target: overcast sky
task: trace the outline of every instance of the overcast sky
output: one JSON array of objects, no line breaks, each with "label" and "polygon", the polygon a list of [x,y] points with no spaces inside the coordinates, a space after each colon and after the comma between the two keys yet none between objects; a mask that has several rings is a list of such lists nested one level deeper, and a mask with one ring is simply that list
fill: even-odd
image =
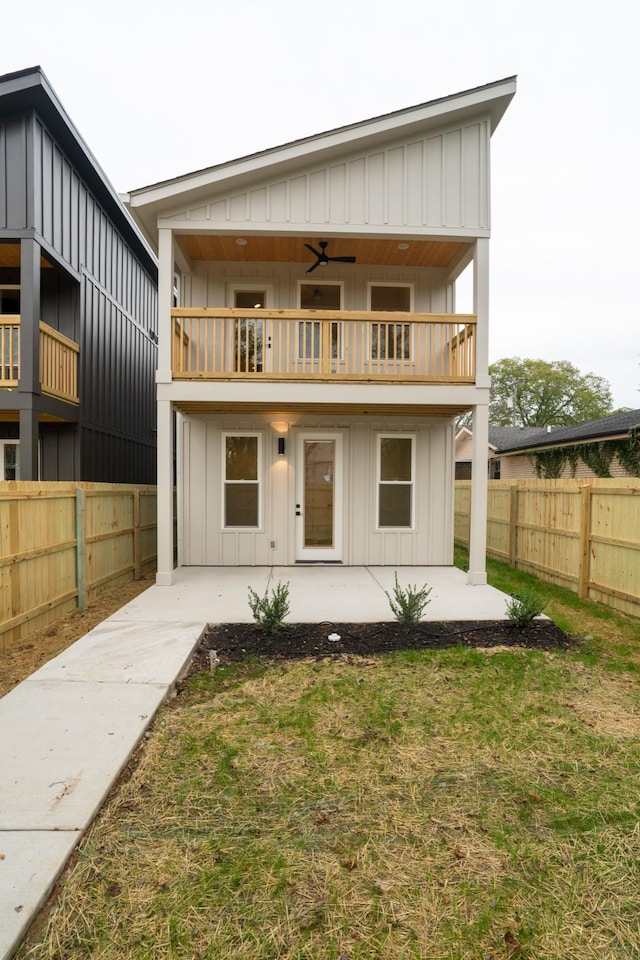
[{"label": "overcast sky", "polygon": [[66,110],[117,190],[122,192],[309,135],[515,75],[519,89],[492,140],[491,361],[509,356],[572,361],[581,372],[603,376],[611,386],[614,405],[640,409],[640,122],[640,54],[638,48],[640,8],[636,0],[437,0],[180,0],[114,0],[98,5],[86,0],[33,0],[2,4],[0,74],[40,64]]}]

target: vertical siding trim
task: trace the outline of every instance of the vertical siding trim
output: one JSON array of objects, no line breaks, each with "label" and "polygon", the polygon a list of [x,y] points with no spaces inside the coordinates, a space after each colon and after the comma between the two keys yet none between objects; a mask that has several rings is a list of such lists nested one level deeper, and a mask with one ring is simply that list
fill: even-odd
[{"label": "vertical siding trim", "polygon": [[36,184],[36,171],[35,167],[36,119],[35,114],[32,113],[29,117],[26,127],[26,159],[25,170],[26,182],[25,186],[26,200],[26,226],[36,229],[35,211],[36,197],[35,182]]}]

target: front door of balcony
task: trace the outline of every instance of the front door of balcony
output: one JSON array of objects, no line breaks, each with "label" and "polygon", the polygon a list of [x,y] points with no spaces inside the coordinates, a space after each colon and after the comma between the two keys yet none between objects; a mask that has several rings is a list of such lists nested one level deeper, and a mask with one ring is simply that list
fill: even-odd
[{"label": "front door of balcony", "polygon": [[233,286],[231,290],[232,307],[246,311],[246,316],[237,317],[233,321],[233,333],[232,346],[234,371],[239,374],[266,373],[271,367],[271,331],[265,318],[252,316],[252,311],[258,308],[263,309],[271,304],[270,288],[258,287]]},{"label": "front door of balcony", "polygon": [[338,433],[314,432],[300,433],[297,438],[296,455],[296,562],[338,562],[342,560],[342,514],[343,490],[342,435]]}]

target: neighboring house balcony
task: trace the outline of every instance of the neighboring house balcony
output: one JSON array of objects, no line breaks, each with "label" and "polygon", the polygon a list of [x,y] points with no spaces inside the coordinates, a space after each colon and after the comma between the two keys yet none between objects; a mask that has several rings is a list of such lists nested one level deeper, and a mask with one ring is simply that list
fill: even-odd
[{"label": "neighboring house balcony", "polygon": [[222,308],[173,308],[172,377],[174,381],[211,381],[326,382],[473,385],[476,379],[476,316],[467,314],[435,314],[376,311],[255,309]]},{"label": "neighboring house balcony", "polygon": [[[39,366],[40,388],[42,393],[73,404],[79,404],[78,389],[78,365],[79,345],[44,323],[40,321],[39,352]],[[21,318],[17,315],[1,315],[0,320],[0,390],[18,389],[21,373]]]}]

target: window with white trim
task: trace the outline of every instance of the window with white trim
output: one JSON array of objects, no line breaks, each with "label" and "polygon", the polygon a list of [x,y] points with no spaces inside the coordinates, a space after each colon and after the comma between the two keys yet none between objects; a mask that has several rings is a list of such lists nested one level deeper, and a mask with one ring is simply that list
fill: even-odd
[{"label": "window with white trim", "polygon": [[259,434],[223,434],[223,527],[228,528],[258,528],[260,524],[260,508],[261,438]]},{"label": "window with white trim", "polygon": [[[372,321],[371,342],[371,359],[376,360],[409,360],[411,356],[411,325],[391,320],[387,322]],[[395,312],[412,312],[413,288],[411,284],[369,283],[369,307],[370,311]]]},{"label": "window with white trim", "polygon": [[[316,360],[323,358],[341,359],[343,350],[342,339],[342,323],[314,320],[301,320],[298,324],[298,360]],[[307,282],[299,281],[300,308],[304,310],[341,310],[343,297],[343,284],[326,281]]]},{"label": "window with white trim", "polygon": [[20,480],[19,440],[8,439],[10,440],[0,440],[0,459],[2,466],[2,480]]},{"label": "window with white trim", "polygon": [[415,435],[382,435],[378,436],[377,467],[377,528],[412,528],[414,508]]}]

